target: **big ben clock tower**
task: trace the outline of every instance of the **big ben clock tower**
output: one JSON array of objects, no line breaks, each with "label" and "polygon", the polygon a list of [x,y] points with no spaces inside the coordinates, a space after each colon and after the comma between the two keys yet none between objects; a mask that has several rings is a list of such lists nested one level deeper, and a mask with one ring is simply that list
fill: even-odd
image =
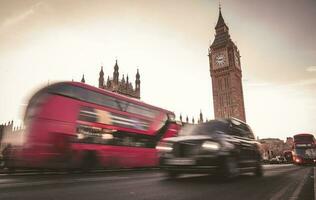
[{"label": "big ben clock tower", "polygon": [[221,13],[221,7],[219,7],[219,15],[217,23],[215,27],[215,38],[209,49],[210,75],[211,73],[212,83],[213,96],[214,112],[215,118],[223,118],[234,117],[243,121],[247,121],[246,120],[244,105],[242,82],[242,74],[240,60],[240,56],[239,51],[237,47],[231,39],[229,33],[229,29],[224,20]]}]

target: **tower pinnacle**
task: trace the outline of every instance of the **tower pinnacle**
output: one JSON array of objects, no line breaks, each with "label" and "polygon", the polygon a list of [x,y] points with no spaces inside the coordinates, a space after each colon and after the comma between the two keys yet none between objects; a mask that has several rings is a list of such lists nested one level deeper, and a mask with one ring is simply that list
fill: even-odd
[{"label": "tower pinnacle", "polygon": [[85,80],[84,73],[81,80],[82,83],[85,83]]},{"label": "tower pinnacle", "polygon": [[225,22],[221,12],[221,4],[219,4],[219,15],[217,23],[215,27],[215,29],[218,29],[225,26],[228,30],[228,27]]},{"label": "tower pinnacle", "polygon": [[103,66],[101,66],[101,69],[99,75],[99,88],[104,88],[104,77]]}]

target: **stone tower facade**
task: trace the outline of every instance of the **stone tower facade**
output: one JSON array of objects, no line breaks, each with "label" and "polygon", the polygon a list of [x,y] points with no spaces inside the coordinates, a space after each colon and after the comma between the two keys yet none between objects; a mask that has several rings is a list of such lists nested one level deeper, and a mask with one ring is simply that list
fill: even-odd
[{"label": "stone tower facade", "polygon": [[240,59],[240,54],[238,48],[230,38],[229,29],[224,20],[221,12],[221,8],[219,8],[219,15],[217,23],[215,27],[215,38],[209,48],[209,55],[210,71],[212,82],[213,100],[214,112],[215,118],[223,118],[234,117],[243,121],[247,121],[246,120],[243,95],[242,78],[242,73]]},{"label": "stone tower facade", "polygon": [[127,75],[125,80],[125,78],[124,73],[121,80],[119,80],[119,67],[116,59],[116,61],[114,66],[113,77],[111,78],[108,76],[106,83],[104,77],[103,65],[102,67],[101,65],[101,69],[99,73],[99,88],[105,89],[127,96],[135,98],[140,99],[140,77],[139,70],[137,69],[135,84],[135,90]]}]

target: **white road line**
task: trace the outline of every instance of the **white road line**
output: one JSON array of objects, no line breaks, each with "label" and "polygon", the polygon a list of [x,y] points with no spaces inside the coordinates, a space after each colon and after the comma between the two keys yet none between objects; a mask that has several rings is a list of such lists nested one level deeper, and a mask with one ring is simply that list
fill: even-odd
[{"label": "white road line", "polygon": [[[296,186],[295,189],[292,194],[289,198],[291,200],[298,200],[298,198],[302,190],[302,189],[306,182],[309,177],[309,173],[307,173],[303,178],[300,182],[297,182],[289,184],[280,190],[271,197],[270,200],[278,200],[282,198],[283,197],[284,199],[284,195],[288,192],[292,192],[289,190],[291,186]],[[314,182],[314,186],[316,190],[316,188],[315,181]],[[314,175],[315,173],[316,167],[315,169],[314,167]],[[315,194],[316,196],[316,193]]]},{"label": "white road line", "polygon": [[299,184],[296,188],[291,197],[289,198],[292,200],[297,200],[301,191],[302,191],[302,189],[308,178],[309,174],[310,173],[307,173]]},{"label": "white road line", "polygon": [[288,185],[280,190],[280,191],[274,194],[270,199],[271,200],[278,200],[282,198],[282,197],[287,191],[290,186],[290,184]]}]

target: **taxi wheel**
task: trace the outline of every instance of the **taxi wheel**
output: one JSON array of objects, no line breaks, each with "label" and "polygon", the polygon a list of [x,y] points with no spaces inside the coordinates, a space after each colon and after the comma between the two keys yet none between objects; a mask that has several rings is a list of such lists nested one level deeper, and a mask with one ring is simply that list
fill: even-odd
[{"label": "taxi wheel", "polygon": [[5,161],[4,160],[0,160],[0,169],[4,169],[5,167]]},{"label": "taxi wheel", "polygon": [[239,172],[237,160],[235,157],[226,157],[223,162],[222,171],[222,175],[224,179],[229,180],[227,179],[232,179],[238,176],[239,174]]},{"label": "taxi wheel", "polygon": [[174,179],[178,177],[180,174],[178,172],[172,171],[167,171],[166,174],[167,172],[167,177],[170,179]]},{"label": "taxi wheel", "polygon": [[261,177],[263,176],[263,170],[262,166],[260,162],[258,162],[256,167],[254,173],[256,176]]},{"label": "taxi wheel", "polygon": [[12,174],[16,172],[16,169],[13,167],[9,167],[5,168],[7,173],[10,174]]}]

